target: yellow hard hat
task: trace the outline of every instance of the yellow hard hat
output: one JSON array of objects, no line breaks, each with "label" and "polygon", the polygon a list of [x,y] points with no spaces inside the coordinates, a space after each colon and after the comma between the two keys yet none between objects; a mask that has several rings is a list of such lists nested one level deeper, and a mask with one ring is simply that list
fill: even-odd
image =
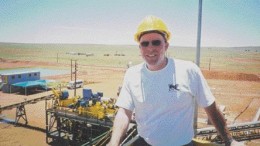
[{"label": "yellow hard hat", "polygon": [[163,32],[161,33],[165,34],[165,37],[168,42],[171,36],[171,34],[168,29],[166,25],[163,21],[163,20],[157,17],[153,16],[149,16],[145,17],[139,25],[137,29],[137,31],[134,37],[137,42],[139,42],[140,36],[145,32],[154,31],[156,31]]}]

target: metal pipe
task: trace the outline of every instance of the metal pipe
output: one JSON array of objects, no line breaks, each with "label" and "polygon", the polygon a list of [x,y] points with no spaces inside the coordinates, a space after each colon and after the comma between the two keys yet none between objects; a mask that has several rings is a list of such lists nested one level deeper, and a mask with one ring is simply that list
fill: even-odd
[{"label": "metal pipe", "polygon": [[199,67],[200,65],[200,54],[201,40],[201,28],[202,14],[202,0],[199,0],[199,4],[198,17],[198,21],[197,36],[197,42],[196,57],[196,63]]},{"label": "metal pipe", "polygon": [[[230,131],[240,130],[243,129],[247,129],[252,128],[252,129],[256,128],[260,128],[260,121],[257,121],[253,122],[248,122],[235,124],[229,125],[226,127],[231,130]],[[204,128],[198,129],[198,134],[203,133],[205,133],[205,131],[212,131],[210,132],[215,133],[217,132],[215,128],[216,127],[206,127],[208,128]]]},{"label": "metal pipe", "polygon": [[71,61],[71,82],[72,80],[72,72],[73,74],[72,69],[72,58]]},{"label": "metal pipe", "polygon": [[[199,67],[200,65],[200,50],[201,34],[201,28],[202,12],[202,0],[199,0],[199,4],[198,17],[198,23],[197,38],[197,42],[196,57],[196,63]],[[194,135],[196,135],[196,131],[198,126],[197,127],[198,113],[198,105],[195,99],[194,100],[194,117],[193,121],[194,119],[194,125],[193,123],[194,129]]]}]

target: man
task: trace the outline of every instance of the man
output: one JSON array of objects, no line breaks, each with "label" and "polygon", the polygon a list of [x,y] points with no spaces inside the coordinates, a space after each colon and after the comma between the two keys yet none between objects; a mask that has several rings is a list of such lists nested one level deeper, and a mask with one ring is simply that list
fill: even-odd
[{"label": "man", "polygon": [[233,140],[226,126],[225,120],[219,111],[216,106],[215,99],[210,90],[199,68],[194,63],[180,60],[167,58],[165,54],[169,46],[168,42],[171,35],[165,24],[160,18],[153,16],[147,16],[141,23],[138,28],[135,39],[139,44],[141,54],[145,62],[132,67],[127,70],[118,100],[116,104],[119,108],[118,112],[115,118],[112,137],[110,143],[111,146],[119,146],[127,130],[133,111],[135,109],[135,117],[137,124],[138,135],[142,138],[138,141],[144,141],[146,145],[161,146],[180,146],[185,145],[192,146],[192,139],[194,136],[193,126],[194,102],[196,102],[205,109],[206,112],[227,146],[232,145],[232,146],[240,144]]}]

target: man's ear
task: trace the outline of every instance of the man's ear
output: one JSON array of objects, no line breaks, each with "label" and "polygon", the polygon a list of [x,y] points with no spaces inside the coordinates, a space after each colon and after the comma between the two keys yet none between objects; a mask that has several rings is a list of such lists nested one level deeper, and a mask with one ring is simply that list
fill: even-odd
[{"label": "man's ear", "polygon": [[169,46],[169,43],[167,41],[165,44],[165,51],[167,51]]}]

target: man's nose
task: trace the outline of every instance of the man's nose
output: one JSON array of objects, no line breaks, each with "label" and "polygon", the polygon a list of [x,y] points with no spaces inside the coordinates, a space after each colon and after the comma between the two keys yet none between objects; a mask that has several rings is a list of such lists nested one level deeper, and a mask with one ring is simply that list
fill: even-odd
[{"label": "man's nose", "polygon": [[156,50],[156,47],[151,44],[149,44],[149,47],[148,45],[146,49],[150,51],[152,51]]}]

